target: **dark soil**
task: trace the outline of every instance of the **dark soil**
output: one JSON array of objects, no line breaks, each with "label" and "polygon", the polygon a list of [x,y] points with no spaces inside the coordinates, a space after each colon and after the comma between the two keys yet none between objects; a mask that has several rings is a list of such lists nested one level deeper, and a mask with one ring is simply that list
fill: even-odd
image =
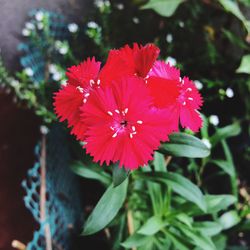
[{"label": "dark soil", "polygon": [[6,250],[13,249],[11,246],[11,242],[16,239],[24,243],[29,242],[32,238],[36,225],[30,212],[26,208],[23,201],[24,191],[21,185],[22,180],[26,177],[27,171],[33,164],[34,160],[34,147],[37,142],[39,136],[38,121],[37,117],[30,111],[19,108],[12,102],[12,98],[0,92],[0,174],[0,250]]}]

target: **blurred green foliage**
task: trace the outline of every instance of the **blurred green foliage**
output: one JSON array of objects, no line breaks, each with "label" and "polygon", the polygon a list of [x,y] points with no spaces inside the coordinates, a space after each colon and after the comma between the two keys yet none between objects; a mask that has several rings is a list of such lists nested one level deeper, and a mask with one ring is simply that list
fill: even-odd
[{"label": "blurred green foliage", "polygon": [[[64,73],[67,67],[80,61],[89,56],[94,56],[100,60],[105,60],[109,49],[135,42],[144,43],[153,42],[160,47],[162,59],[177,63],[184,75],[189,75],[204,96],[204,126],[196,139],[189,130],[171,137],[170,143],[164,145],[155,155],[155,160],[146,167],[129,174],[128,180],[123,173],[116,173],[116,178],[108,168],[101,169],[86,157],[82,160],[82,154],[71,168],[75,173],[85,178],[99,181],[105,188],[109,187],[100,200],[85,225],[85,235],[106,227],[110,236],[107,241],[111,249],[174,249],[183,250],[189,249],[200,250],[247,249],[250,245],[250,172],[249,168],[250,138],[249,134],[250,110],[249,96],[250,92],[250,40],[249,29],[250,2],[246,0],[237,1],[229,0],[191,0],[187,1],[177,0],[137,0],[125,1],[119,0],[107,1],[97,0],[90,14],[74,27],[61,19],[56,19],[65,34],[56,37],[49,18],[55,18],[52,14],[43,10],[42,20],[36,12],[30,17],[35,29],[28,24],[23,32],[29,45],[33,43],[32,50],[27,50],[29,56],[33,55],[35,64],[43,62],[42,78],[34,79],[35,68],[27,67],[11,76],[1,62],[0,67],[0,83],[7,91],[13,90],[18,100],[34,110],[48,124],[54,120],[52,104],[52,94],[66,79]],[[109,200],[110,214],[104,214]],[[121,184],[113,188],[113,180]],[[123,197],[119,196],[122,188]],[[103,220],[92,219],[99,217]]]}]

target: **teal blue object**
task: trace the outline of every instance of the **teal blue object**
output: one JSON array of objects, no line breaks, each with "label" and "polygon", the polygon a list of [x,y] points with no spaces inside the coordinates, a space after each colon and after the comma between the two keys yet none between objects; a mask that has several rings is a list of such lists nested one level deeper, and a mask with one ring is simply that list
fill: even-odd
[{"label": "teal blue object", "polygon": [[59,126],[54,126],[46,137],[46,189],[47,193],[46,208],[46,221],[42,222],[40,219],[40,190],[41,178],[40,173],[41,167],[40,162],[41,150],[41,146],[37,145],[35,149],[35,153],[37,160],[34,165],[33,168],[28,171],[27,178],[22,183],[26,193],[24,200],[26,206],[30,211],[37,222],[39,223],[40,227],[34,234],[33,240],[27,245],[27,250],[42,250],[46,249],[46,239],[45,227],[49,228],[50,234],[52,241],[52,250],[61,249],[68,250],[72,249],[72,245],[74,238],[78,236],[80,232],[80,227],[83,223],[82,212],[83,211],[81,203],[78,179],[69,169],[69,165],[71,161],[71,156],[68,146],[66,132]]},{"label": "teal blue object", "polygon": [[42,12],[46,18],[48,23],[46,28],[39,30],[35,29],[37,33],[36,35],[31,35],[27,38],[27,42],[19,44],[18,48],[23,54],[20,59],[20,62],[23,68],[31,68],[34,74],[30,77],[33,82],[38,85],[45,80],[45,68],[47,63],[52,59],[58,62],[60,57],[55,50],[55,41],[60,41],[67,40],[69,36],[69,32],[67,26],[66,18],[61,14],[45,10],[46,9],[36,9],[38,10],[33,10],[29,13],[30,21],[36,27],[39,22],[35,18],[37,12]]}]

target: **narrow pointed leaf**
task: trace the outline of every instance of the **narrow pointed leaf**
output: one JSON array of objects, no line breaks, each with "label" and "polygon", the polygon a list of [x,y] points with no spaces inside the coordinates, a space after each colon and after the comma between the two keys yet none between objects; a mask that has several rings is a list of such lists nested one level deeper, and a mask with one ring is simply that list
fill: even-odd
[{"label": "narrow pointed leaf", "polygon": [[155,172],[154,174],[150,173],[139,173],[136,175],[146,180],[163,183],[170,187],[173,191],[177,193],[185,199],[194,203],[201,209],[206,212],[206,205],[204,197],[200,189],[188,179],[178,174],[174,173],[166,172],[168,173],[162,172]]},{"label": "narrow pointed leaf", "polygon": [[113,168],[113,183],[114,187],[115,187],[119,185],[128,177],[129,173],[129,171],[126,171],[123,167],[121,168],[117,165],[119,164],[115,164]]},{"label": "narrow pointed leaf", "polygon": [[87,166],[86,166],[80,162],[77,162],[71,165],[71,170],[76,174],[82,177],[89,179],[97,180],[99,181],[106,186],[109,186],[112,181],[111,176],[105,172],[104,171],[102,168],[94,166],[95,165]]},{"label": "narrow pointed leaf", "polygon": [[170,136],[170,141],[166,143],[162,144],[162,145],[159,150],[159,151],[169,155],[180,157],[198,158],[202,158],[207,157],[210,153],[210,151],[208,147],[199,139],[191,135],[190,135],[183,133],[175,133],[171,135]]},{"label": "narrow pointed leaf", "polygon": [[90,235],[95,233],[101,230],[107,226],[114,218],[115,217],[122,206],[125,200],[127,191],[128,182],[127,178],[122,184],[116,187],[115,187],[111,184],[107,190],[105,192],[88,218],[85,224],[84,229],[82,234],[85,235]]}]

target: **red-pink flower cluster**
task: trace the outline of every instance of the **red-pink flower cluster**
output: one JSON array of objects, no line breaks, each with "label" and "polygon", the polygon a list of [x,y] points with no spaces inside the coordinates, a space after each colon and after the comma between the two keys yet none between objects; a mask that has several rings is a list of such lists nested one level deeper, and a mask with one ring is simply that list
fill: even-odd
[{"label": "red-pink flower cluster", "polygon": [[132,48],[127,45],[119,50],[111,50],[105,65],[100,69],[101,63],[92,58],[68,69],[66,74],[68,78],[67,85],[62,87],[55,95],[55,111],[61,121],[67,120],[72,133],[80,140],[85,142],[86,152],[93,156],[94,161],[108,164],[118,162],[120,166],[133,170],[148,163],[152,158],[154,150],[157,150],[161,142],[167,141],[170,133],[178,131],[180,122],[181,126],[197,132],[203,123],[198,111],[202,104],[202,99],[193,82],[186,77],[182,78],[178,69],[164,62],[156,60],[160,51],[155,45],[149,44],[142,46],[134,44]]}]

